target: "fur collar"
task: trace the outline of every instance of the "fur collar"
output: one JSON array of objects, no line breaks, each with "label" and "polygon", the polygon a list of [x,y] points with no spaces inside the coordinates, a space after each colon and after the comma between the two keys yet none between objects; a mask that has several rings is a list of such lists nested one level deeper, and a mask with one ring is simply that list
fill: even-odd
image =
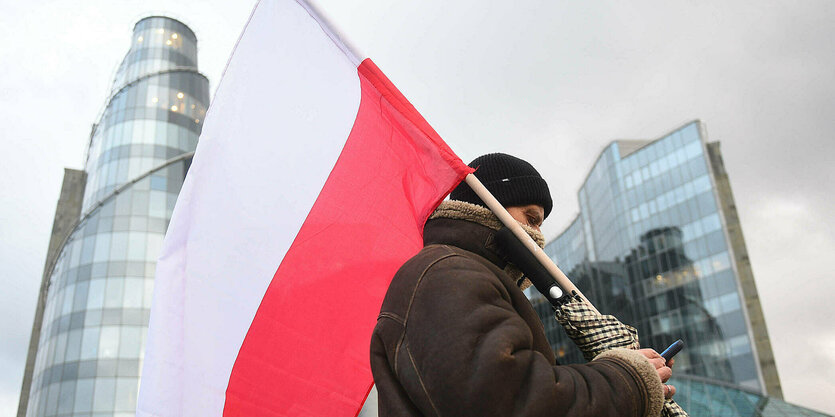
[{"label": "fur collar", "polygon": [[[503,226],[500,220],[488,209],[484,207],[466,202],[454,200],[446,200],[441,203],[438,208],[434,211],[429,220],[442,219],[462,220],[475,223],[496,231],[500,230]],[[508,263],[504,266],[504,270],[517,284],[522,291],[533,285],[513,263]],[[527,225],[519,223],[528,235],[543,249],[545,243],[543,234]]]}]

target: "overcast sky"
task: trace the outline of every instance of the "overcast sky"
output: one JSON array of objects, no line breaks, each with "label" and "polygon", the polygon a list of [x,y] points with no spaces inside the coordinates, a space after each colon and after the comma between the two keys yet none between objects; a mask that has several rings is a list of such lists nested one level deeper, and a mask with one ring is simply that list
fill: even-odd
[{"label": "overcast sky", "polygon": [[[709,140],[721,142],[768,327],[786,400],[835,415],[835,326],[829,318],[834,317],[835,214],[835,2],[827,1],[564,1],[319,0],[320,4],[354,44],[372,58],[466,163],[479,154],[502,150],[533,162],[549,182],[556,205],[544,228],[548,238],[555,237],[578,211],[576,192],[596,157],[612,139],[657,138],[695,118],[706,122]],[[90,130],[107,98],[114,71],[129,47],[133,23],[148,14],[166,14],[186,22],[198,34],[200,67],[215,88],[229,54],[253,6],[254,0],[108,1],[0,1],[0,271],[0,415],[15,414],[37,294],[64,167],[81,168]]]}]

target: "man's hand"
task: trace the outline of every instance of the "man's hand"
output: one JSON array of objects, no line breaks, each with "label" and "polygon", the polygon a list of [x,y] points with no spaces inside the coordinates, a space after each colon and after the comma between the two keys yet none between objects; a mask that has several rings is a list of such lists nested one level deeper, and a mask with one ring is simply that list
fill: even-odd
[{"label": "man's hand", "polygon": [[[666,383],[672,375],[672,367],[674,363],[674,359],[672,359],[668,362],[654,350],[649,348],[648,348],[638,350],[638,352],[645,356],[654,367],[660,378],[662,383]],[[675,387],[671,385],[663,384],[665,398],[669,399],[672,398],[676,391]]]}]

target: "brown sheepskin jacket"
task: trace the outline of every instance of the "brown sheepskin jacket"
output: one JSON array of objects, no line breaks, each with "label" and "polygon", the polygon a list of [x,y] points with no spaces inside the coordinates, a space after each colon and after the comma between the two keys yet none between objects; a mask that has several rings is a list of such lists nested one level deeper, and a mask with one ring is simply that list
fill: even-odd
[{"label": "brown sheepskin jacket", "polygon": [[635,351],[614,350],[603,353],[588,364],[558,366],[540,319],[515,281],[502,270],[506,265],[493,244],[494,229],[484,222],[445,218],[436,218],[427,222],[424,232],[425,247],[402,266],[393,279],[383,303],[371,341],[371,366],[378,393],[379,416],[659,416],[663,402],[661,383],[652,365]]}]

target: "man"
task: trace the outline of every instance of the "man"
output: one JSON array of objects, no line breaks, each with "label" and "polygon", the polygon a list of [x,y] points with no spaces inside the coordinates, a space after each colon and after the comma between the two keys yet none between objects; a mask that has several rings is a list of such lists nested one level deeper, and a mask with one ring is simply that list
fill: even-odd
[{"label": "man", "polygon": [[[648,349],[639,351],[620,349],[606,351],[587,364],[558,366],[539,318],[520,288],[529,285],[516,267],[507,263],[495,246],[494,233],[503,226],[468,186],[463,182],[450,195],[451,200],[443,202],[424,226],[424,249],[404,264],[394,277],[384,300],[371,342],[371,366],[378,392],[378,408],[381,416],[660,416],[665,394],[671,397],[671,389],[661,383],[671,377],[671,371],[657,353]],[[545,240],[538,229],[553,207],[547,184],[529,163],[506,154],[488,154],[475,159],[469,166],[477,168],[475,174],[541,247]]]}]

